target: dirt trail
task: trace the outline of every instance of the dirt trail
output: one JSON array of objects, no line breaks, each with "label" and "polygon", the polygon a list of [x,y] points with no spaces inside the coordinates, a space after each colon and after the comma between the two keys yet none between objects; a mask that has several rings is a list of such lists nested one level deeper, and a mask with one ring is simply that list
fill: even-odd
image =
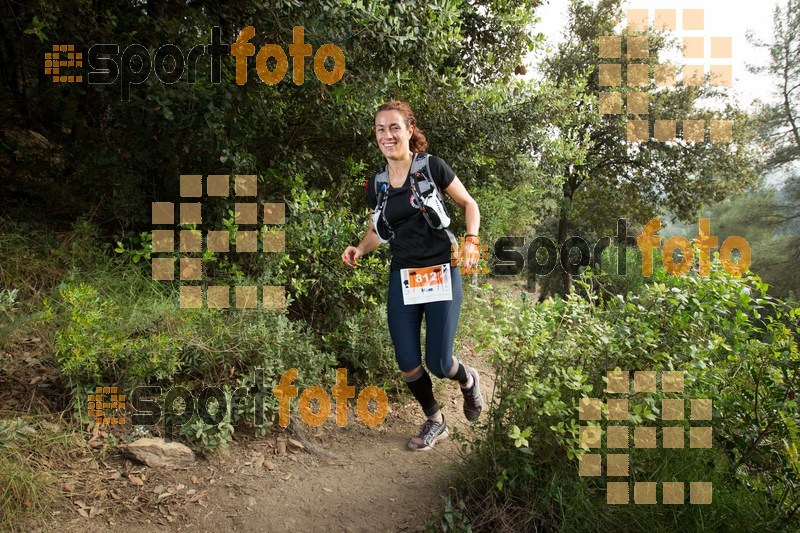
[{"label": "dirt trail", "polygon": [[[308,444],[303,450],[289,444],[284,454],[278,455],[280,443],[299,437],[285,430],[232,445],[230,455],[198,460],[193,467],[183,470],[156,470],[133,463],[115,455],[99,462],[96,476],[101,483],[83,483],[82,489],[68,496],[75,508],[62,508],[40,529],[81,532],[108,531],[109,527],[127,531],[166,531],[185,530],[214,532],[229,531],[423,531],[426,520],[437,521],[459,462],[457,442],[451,437],[428,452],[412,452],[406,449],[406,442],[424,420],[415,401],[405,405],[392,404],[388,418],[377,428],[369,428],[359,421],[355,412],[349,413],[348,426],[340,429],[330,420],[319,430],[300,423],[300,439]],[[462,415],[462,398],[456,384],[448,381],[436,390],[450,427],[470,437],[475,430]],[[490,366],[472,357],[467,361],[481,371],[481,390],[487,403],[491,395],[494,381]],[[92,506],[103,511],[92,513]]]}]

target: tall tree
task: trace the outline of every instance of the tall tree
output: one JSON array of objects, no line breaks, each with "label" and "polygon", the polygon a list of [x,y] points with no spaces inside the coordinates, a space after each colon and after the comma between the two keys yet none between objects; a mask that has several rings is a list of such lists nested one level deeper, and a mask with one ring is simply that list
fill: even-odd
[{"label": "tall tree", "polygon": [[771,167],[780,167],[800,159],[800,3],[796,0],[786,0],[786,3],[776,5],[773,14],[773,22],[774,34],[771,42],[763,42],[751,34],[747,37],[756,45],[768,49],[771,61],[766,65],[750,67],[753,72],[770,74],[775,80],[775,101],[762,105],[760,117],[765,136],[769,142],[770,156],[768,163]]},{"label": "tall tree", "polygon": [[764,171],[766,177],[783,177],[781,186],[767,183],[738,197],[711,207],[711,214],[721,238],[733,234],[743,235],[754,250],[751,268],[773,287],[770,291],[778,297],[800,299],[800,271],[797,267],[800,256],[800,141],[800,3],[796,0],[787,0],[775,7],[773,14],[773,37],[767,41],[761,40],[751,33],[747,36],[751,42],[769,51],[769,62],[763,65],[750,67],[753,73],[770,75],[774,82],[773,99],[760,104],[756,119],[767,154]]},{"label": "tall tree", "polygon": [[[620,34],[614,31],[621,19],[621,0],[601,0],[597,3],[575,0],[571,4],[566,39],[540,66],[544,75],[557,84],[582,83],[582,90],[574,104],[576,113],[559,118],[558,134],[584,145],[580,160],[566,160],[559,171],[563,178],[562,192],[555,224],[559,244],[575,232],[590,236],[613,235],[617,218],[626,218],[633,224],[644,222],[668,209],[684,221],[694,217],[701,206],[741,190],[755,179],[756,158],[748,144],[752,137],[747,116],[726,103],[726,91],[707,82],[701,86],[690,86],[681,80],[674,87],[657,85],[653,75],[656,65],[662,62],[661,55],[674,44],[669,35],[651,28],[644,32],[622,31],[623,52],[619,59],[600,58],[600,37]],[[727,143],[689,142],[687,129],[682,126],[685,120],[712,120],[722,118],[734,120],[733,142]],[[626,86],[616,82],[614,88],[601,84],[599,63],[619,65],[621,73],[629,72]],[[626,124],[629,119],[647,120],[650,124],[646,142],[628,142]],[[597,94],[612,91],[624,103],[621,114],[601,114]],[[670,142],[656,141],[655,120],[673,120],[677,123],[676,139]],[[556,280],[550,275],[548,292],[569,292],[571,276],[564,271]],[[648,74],[640,86],[631,86],[629,64],[644,63]],[[633,93],[647,93],[647,114],[635,115],[629,99]],[[644,49],[634,54],[632,37],[645,37]],[[700,106],[700,102],[715,102],[718,110]]]},{"label": "tall tree", "polygon": [[[378,162],[370,144],[372,136],[371,115],[377,104],[391,97],[405,98],[421,109],[425,124],[471,120],[469,115],[441,117],[455,110],[464,111],[484,87],[505,85],[513,76],[513,68],[535,43],[527,27],[539,0],[498,1],[490,0],[411,2],[347,0],[299,0],[182,2],[177,0],[90,2],[50,2],[28,0],[0,4],[0,123],[0,210],[14,209],[24,203],[49,212],[52,220],[67,221],[87,211],[98,211],[96,219],[119,231],[139,230],[147,225],[149,200],[177,195],[176,176],[181,173],[256,173],[266,177],[269,194],[286,194],[288,176],[300,176],[304,186],[312,189],[351,186],[349,161]],[[208,80],[209,58],[200,58],[196,83],[188,83],[186,73],[176,84],[161,83],[154,72],[121,99],[120,80],[103,87],[72,83],[54,84],[44,72],[44,54],[53,44],[70,43],[84,53],[95,43],[119,44],[118,65],[128,45],[141,45],[153,56],[162,45],[175,44],[186,56],[196,45],[210,45],[214,25],[221,28],[222,44],[233,44],[243,27],[255,26],[254,47],[275,43],[286,51],[293,39],[292,27],[304,26],[306,42],[316,50],[325,42],[339,45],[347,59],[344,77],[335,85],[324,85],[313,74],[313,58],[306,58],[305,83],[294,85],[291,72],[275,86],[260,82],[253,57],[248,59],[248,82],[238,86],[232,57],[223,57],[220,84]],[[434,132],[439,152],[461,155],[461,146]],[[474,116],[485,119],[503,109],[486,104]],[[515,132],[515,128],[494,131],[495,136],[521,137]],[[469,169],[475,168],[477,157],[470,152]],[[502,174],[506,160],[492,162]]]}]

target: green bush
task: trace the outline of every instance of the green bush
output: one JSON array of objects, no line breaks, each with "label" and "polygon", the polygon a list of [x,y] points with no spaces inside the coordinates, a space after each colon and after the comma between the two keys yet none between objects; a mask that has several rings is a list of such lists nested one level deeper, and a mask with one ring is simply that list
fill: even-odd
[{"label": "green bush", "polygon": [[129,309],[125,309],[112,299],[102,296],[95,287],[83,282],[72,285],[65,285],[58,293],[57,300],[45,300],[45,320],[63,324],[55,333],[53,344],[61,371],[73,389],[108,382],[117,383],[127,386],[139,383],[148,378],[160,381],[169,380],[180,367],[178,340],[162,332],[135,331],[127,319]]},{"label": "green bush", "polygon": [[328,191],[307,191],[298,186],[292,189],[291,198],[286,200],[292,214],[286,229],[286,248],[289,258],[288,265],[284,267],[284,276],[288,281],[288,287],[297,301],[295,311],[316,331],[321,334],[332,331],[355,312],[385,301],[386,288],[388,284],[388,266],[385,246],[359,260],[359,267],[353,268],[343,265],[340,255],[348,244],[356,245],[363,236],[367,226],[366,210],[362,205],[355,213],[347,202],[330,200]]},{"label": "green bush", "polygon": [[[61,284],[42,303],[42,309],[36,316],[35,330],[48,341],[66,386],[72,393],[77,416],[85,421],[85,395],[97,385],[116,385],[127,391],[141,385],[182,386],[193,391],[212,385],[230,393],[239,387],[252,388],[254,371],[261,369],[266,390],[271,390],[287,369],[298,368],[297,386],[326,385],[333,381],[337,360],[332,354],[319,348],[317,336],[301,321],[292,321],[281,311],[266,309],[180,309],[175,284],[150,280],[149,269],[141,268],[141,259],[147,256],[145,249],[135,263],[132,254],[114,259],[100,254],[92,269],[77,265],[67,272]],[[263,409],[264,426],[253,428],[255,406],[251,396],[236,403],[212,425],[194,417],[181,427],[180,435],[201,451],[224,448],[231,439],[235,429],[251,428],[263,435],[270,427],[277,408],[272,396],[268,394]],[[85,242],[91,254],[95,242]]]},{"label": "green bush", "polygon": [[[474,527],[513,523],[515,528],[658,530],[690,529],[773,528],[797,528],[800,506],[796,399],[800,353],[797,346],[800,311],[766,295],[766,286],[755,276],[736,279],[722,271],[717,261],[708,279],[692,273],[682,277],[668,276],[662,269],[636,292],[606,299],[571,296],[566,300],[550,299],[538,305],[496,297],[487,290],[468,315],[479,349],[492,351],[497,370],[499,403],[491,414],[485,439],[477,442],[477,453],[467,471],[480,473],[464,484],[466,497],[482,510],[471,518]],[[615,370],[685,370],[687,398],[713,398],[713,448],[705,449],[664,450],[630,449],[630,478],[639,481],[712,481],[714,489],[712,506],[617,506],[605,504],[605,478],[578,477],[578,456],[586,452],[580,448],[578,406],[581,396],[605,399],[605,372]],[[630,393],[628,423],[661,427],[661,400],[672,393]],[[585,282],[585,294],[593,294],[591,276]]]},{"label": "green bush", "polygon": [[[599,291],[610,295],[623,294],[640,291],[644,285],[653,278],[642,275],[642,257],[641,250],[636,247],[628,247],[624,256],[625,265],[624,272],[619,269],[619,248],[613,244],[603,251],[601,259],[601,267],[596,274],[593,279]],[[653,272],[663,269],[660,250],[653,250]]]},{"label": "green bush", "polygon": [[376,305],[361,310],[351,315],[330,335],[323,337],[327,342],[331,352],[336,354],[339,359],[355,372],[355,377],[369,384],[381,386],[385,389],[396,388],[398,383],[398,370],[395,360],[393,346],[387,323],[387,311],[385,305]]}]

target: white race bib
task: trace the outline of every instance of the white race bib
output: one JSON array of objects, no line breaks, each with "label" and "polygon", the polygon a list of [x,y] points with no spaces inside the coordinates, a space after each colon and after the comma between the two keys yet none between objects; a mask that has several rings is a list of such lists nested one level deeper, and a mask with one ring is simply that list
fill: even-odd
[{"label": "white race bib", "polygon": [[452,300],[452,285],[450,263],[428,267],[408,268],[400,270],[404,304],[409,305],[430,302]]}]

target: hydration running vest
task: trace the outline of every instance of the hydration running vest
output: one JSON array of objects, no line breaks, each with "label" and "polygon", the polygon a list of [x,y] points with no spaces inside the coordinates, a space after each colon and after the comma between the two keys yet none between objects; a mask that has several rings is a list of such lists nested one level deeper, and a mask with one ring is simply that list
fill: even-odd
[{"label": "hydration running vest", "polygon": [[[411,190],[429,226],[436,230],[440,229],[446,232],[452,245],[457,246],[457,241],[453,233],[449,230],[450,218],[445,203],[443,195],[430,175],[428,163],[430,155],[426,154],[421,157],[415,152],[409,172],[411,186]],[[394,233],[385,217],[385,206],[388,199],[388,188],[390,184],[388,168],[385,164],[383,168],[374,178],[374,189],[377,200],[377,205],[373,215],[373,222],[377,233],[382,242],[388,242],[393,239]],[[420,177],[425,178],[421,181],[417,181]]]}]

